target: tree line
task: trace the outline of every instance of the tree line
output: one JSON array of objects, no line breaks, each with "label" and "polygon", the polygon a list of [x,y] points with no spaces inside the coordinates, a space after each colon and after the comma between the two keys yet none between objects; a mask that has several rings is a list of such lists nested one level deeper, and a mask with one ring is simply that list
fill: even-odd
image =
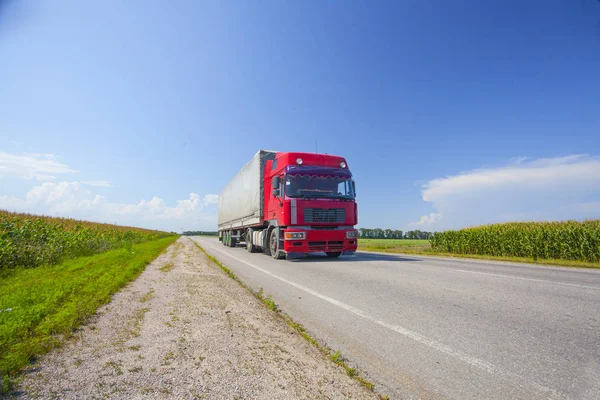
[{"label": "tree line", "polygon": [[218,232],[214,231],[185,231],[181,234],[187,236],[195,236],[199,235],[206,236],[218,236]]},{"label": "tree line", "polygon": [[405,232],[401,230],[384,229],[378,228],[373,229],[367,228],[359,228],[360,238],[379,239],[430,239],[433,234],[432,232],[429,232],[417,230],[413,230]]}]

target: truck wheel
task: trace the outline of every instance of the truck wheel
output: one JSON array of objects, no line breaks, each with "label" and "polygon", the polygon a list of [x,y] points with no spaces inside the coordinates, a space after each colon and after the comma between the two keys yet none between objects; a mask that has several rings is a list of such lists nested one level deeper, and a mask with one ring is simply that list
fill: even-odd
[{"label": "truck wheel", "polygon": [[235,237],[231,237],[230,240],[230,247],[235,248],[237,244],[237,239]]},{"label": "truck wheel", "polygon": [[253,235],[253,231],[252,229],[248,229],[246,235],[246,248],[248,252],[253,253],[256,251],[256,247],[253,245],[252,241]]},{"label": "truck wheel", "polygon": [[269,248],[271,256],[275,259],[280,259],[284,257],[284,253],[279,249],[279,240],[278,229],[276,228],[271,231],[269,242]]},{"label": "truck wheel", "polygon": [[336,258],[340,256],[341,256],[342,252],[326,252],[327,257],[332,258]]}]

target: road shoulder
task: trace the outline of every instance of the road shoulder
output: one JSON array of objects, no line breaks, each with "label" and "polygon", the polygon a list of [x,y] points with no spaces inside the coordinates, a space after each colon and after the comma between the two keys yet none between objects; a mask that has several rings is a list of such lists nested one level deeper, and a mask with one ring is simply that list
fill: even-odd
[{"label": "road shoulder", "polygon": [[300,398],[377,398],[376,394],[369,391],[350,378],[340,366],[334,364],[246,290],[240,286],[204,255],[190,239],[182,238],[148,266],[138,279],[120,292],[62,348],[49,354],[26,371],[14,394],[26,398],[78,398],[106,397],[133,398],[156,397],[207,398],[256,398],[267,399]]}]

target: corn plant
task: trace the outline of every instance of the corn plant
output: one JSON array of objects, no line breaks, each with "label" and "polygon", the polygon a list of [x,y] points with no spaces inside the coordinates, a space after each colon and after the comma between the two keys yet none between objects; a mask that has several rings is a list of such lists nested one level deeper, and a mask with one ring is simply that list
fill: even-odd
[{"label": "corn plant", "polygon": [[588,220],[583,222],[577,221],[545,222],[526,222],[495,224],[442,232],[434,234],[430,241],[434,251],[462,254],[470,254],[513,257],[523,257],[535,259],[556,259],[592,262],[600,262],[600,220]]},{"label": "corn plant", "polygon": [[31,268],[36,266],[54,264],[63,259],[95,254],[118,248],[130,248],[134,244],[166,237],[169,233],[138,228],[88,222],[69,219],[48,217],[14,213],[0,210],[0,269],[19,267]]}]

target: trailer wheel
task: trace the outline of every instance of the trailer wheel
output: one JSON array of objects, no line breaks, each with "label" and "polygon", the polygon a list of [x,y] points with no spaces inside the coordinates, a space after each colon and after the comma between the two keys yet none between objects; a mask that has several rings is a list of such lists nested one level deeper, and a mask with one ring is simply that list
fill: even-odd
[{"label": "trailer wheel", "polygon": [[326,252],[327,257],[332,258],[336,258],[340,256],[341,256],[342,252]]},{"label": "trailer wheel", "polygon": [[275,259],[280,259],[284,257],[285,256],[283,252],[284,251],[280,251],[279,246],[279,230],[280,229],[276,228],[271,231],[270,235],[269,244],[269,248],[271,256]]},{"label": "trailer wheel", "polygon": [[252,253],[256,252],[256,247],[252,242],[253,234],[253,230],[250,228],[249,228],[246,233],[246,248],[248,252]]},{"label": "trailer wheel", "polygon": [[235,248],[237,244],[237,238],[234,237],[230,237],[230,247]]}]

